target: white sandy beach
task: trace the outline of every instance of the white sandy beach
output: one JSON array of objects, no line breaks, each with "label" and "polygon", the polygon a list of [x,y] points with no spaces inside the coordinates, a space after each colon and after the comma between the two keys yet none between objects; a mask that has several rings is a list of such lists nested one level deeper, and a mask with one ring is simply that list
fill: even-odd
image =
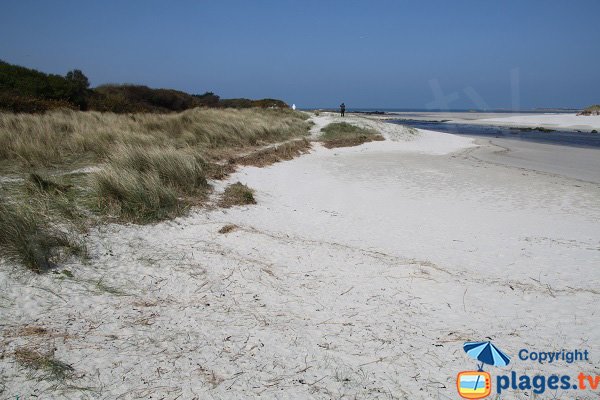
[{"label": "white sandy beach", "polygon": [[[109,225],[89,233],[90,262],[63,265],[74,277],[57,274],[24,276],[5,263],[0,270],[0,300],[2,351],[0,358],[0,392],[4,398],[42,398],[163,399],[318,398],[456,399],[455,374],[476,366],[462,351],[463,342],[491,339],[514,359],[509,366],[491,373],[600,374],[600,335],[598,313],[600,269],[600,184],[558,167],[551,171],[528,164],[491,158],[497,149],[486,142],[448,134],[413,130],[376,120],[353,116],[345,120],[379,129],[388,140],[350,148],[326,149],[316,143],[310,154],[265,168],[244,167],[228,179],[255,188],[258,205],[228,209],[199,210],[186,217],[149,226]],[[9,354],[23,344],[55,351],[57,358],[73,366],[77,378],[65,384],[50,381],[18,365]],[[522,347],[534,350],[588,349],[593,357],[588,363],[547,365],[518,360],[517,353]],[[327,123],[341,118],[325,115],[315,118],[314,136]],[[43,326],[49,331],[41,335],[24,335],[23,326]],[[505,398],[532,399],[532,394],[508,392]],[[240,226],[229,234],[217,233],[226,223]],[[598,398],[596,391],[576,393],[579,399]],[[512,121],[540,126],[551,121]],[[584,156],[598,159],[599,150],[590,150]],[[569,119],[551,122],[573,127]],[[558,398],[573,398],[571,393],[558,393]]]}]

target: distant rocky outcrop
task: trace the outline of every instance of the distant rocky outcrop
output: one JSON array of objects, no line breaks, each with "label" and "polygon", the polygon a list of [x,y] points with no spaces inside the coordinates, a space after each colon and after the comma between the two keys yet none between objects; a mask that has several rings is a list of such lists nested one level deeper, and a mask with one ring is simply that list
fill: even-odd
[{"label": "distant rocky outcrop", "polygon": [[577,114],[578,115],[593,116],[600,115],[600,105],[593,105],[586,108],[582,111]]}]

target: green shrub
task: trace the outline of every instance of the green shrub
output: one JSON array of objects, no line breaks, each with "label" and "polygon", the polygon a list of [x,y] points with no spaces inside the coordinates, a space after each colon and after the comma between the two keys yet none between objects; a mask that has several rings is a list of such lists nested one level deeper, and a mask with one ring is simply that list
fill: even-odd
[{"label": "green shrub", "polygon": [[[0,105],[0,109],[6,109],[16,112],[33,112],[46,111],[40,108],[47,106],[51,107],[52,103],[43,102],[50,100],[66,102],[72,107],[85,110],[87,106],[87,102],[89,82],[87,78],[80,70],[74,70],[67,73],[65,77],[58,75],[45,73],[0,61]],[[30,99],[38,100],[36,102]]]}]

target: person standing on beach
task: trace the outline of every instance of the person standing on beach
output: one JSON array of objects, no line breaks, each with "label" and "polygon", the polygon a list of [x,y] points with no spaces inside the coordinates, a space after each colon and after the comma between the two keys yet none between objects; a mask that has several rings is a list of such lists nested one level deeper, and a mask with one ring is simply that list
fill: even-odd
[{"label": "person standing on beach", "polygon": [[345,115],[345,111],[346,107],[344,103],[343,102],[340,106],[340,113],[343,118]]}]

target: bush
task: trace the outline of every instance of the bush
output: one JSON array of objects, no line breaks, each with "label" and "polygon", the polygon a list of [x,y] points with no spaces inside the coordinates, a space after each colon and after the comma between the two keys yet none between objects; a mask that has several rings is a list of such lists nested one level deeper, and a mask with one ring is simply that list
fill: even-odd
[{"label": "bush", "polygon": [[153,89],[146,86],[125,84],[123,85],[114,85],[103,85],[95,88],[95,94],[90,99],[90,109],[101,111],[107,111],[119,113],[144,112],[160,112],[183,111],[200,105],[200,102],[190,95],[184,92],[166,89]]},{"label": "bush", "polygon": [[[0,108],[16,112],[36,112],[45,111],[52,108],[40,109],[53,104],[44,102],[49,100],[66,102],[71,107],[86,110],[89,82],[87,78],[80,70],[69,71],[65,77],[58,75],[45,73],[0,61]],[[32,104],[33,100],[37,100],[37,105]]]},{"label": "bush", "polygon": [[267,99],[253,100],[242,98],[237,98],[235,99],[223,99],[218,102],[218,107],[225,108],[254,108],[252,107],[261,108],[281,108],[286,109],[290,107],[284,102],[280,100],[274,99]]},{"label": "bush", "polygon": [[48,100],[5,93],[0,93],[0,110],[16,113],[41,113],[52,110],[63,109],[76,109],[76,106],[64,100]]},{"label": "bush", "polygon": [[64,76],[50,74],[0,61],[0,109],[15,112],[42,112],[62,107],[83,110],[92,110],[104,112],[127,113],[154,113],[177,112],[197,107],[232,108],[289,108],[285,102],[275,99],[252,100],[248,99],[223,99],[211,92],[207,92],[202,95],[193,95],[180,91],[169,89],[156,89],[141,85],[125,84],[109,84],[100,86],[94,89],[89,89],[89,81],[82,71],[77,69],[70,71]]}]

